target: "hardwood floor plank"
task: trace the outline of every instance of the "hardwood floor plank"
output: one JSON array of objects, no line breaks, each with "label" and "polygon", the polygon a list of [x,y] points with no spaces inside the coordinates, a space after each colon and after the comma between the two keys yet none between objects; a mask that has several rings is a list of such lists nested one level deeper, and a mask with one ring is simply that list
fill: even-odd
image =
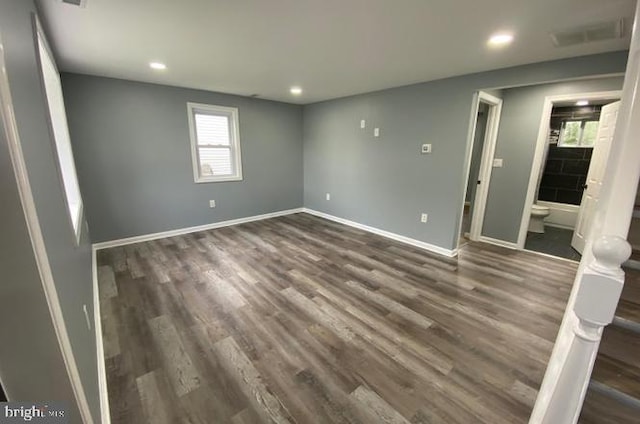
[{"label": "hardwood floor plank", "polygon": [[376,422],[388,424],[411,424],[406,419],[395,410],[383,399],[371,390],[363,386],[359,386],[351,395],[355,399],[363,404],[372,416],[372,422]]},{"label": "hardwood floor plank", "polygon": [[174,424],[177,420],[175,414],[171,407],[164,402],[165,398],[160,392],[156,378],[156,372],[152,372],[142,375],[136,379],[136,383],[147,424]]},{"label": "hardwood floor plank", "polygon": [[295,422],[281,402],[269,389],[258,372],[244,353],[232,337],[228,337],[215,343],[214,348],[221,359],[224,367],[229,372],[235,377],[238,384],[245,393],[261,416],[266,420],[270,420],[278,424],[283,423],[291,423]]},{"label": "hardwood floor plank", "polygon": [[108,265],[98,266],[98,280],[101,281],[100,290],[100,299],[102,300],[109,299],[118,295],[117,286],[115,280],[115,275],[113,270],[111,266]]},{"label": "hardwood floor plank", "polygon": [[176,330],[168,316],[163,315],[158,317],[150,319],[148,322],[157,345],[163,357],[165,363],[164,368],[167,372],[174,390],[177,396],[182,396],[199,387],[201,383],[201,379],[185,349]]}]

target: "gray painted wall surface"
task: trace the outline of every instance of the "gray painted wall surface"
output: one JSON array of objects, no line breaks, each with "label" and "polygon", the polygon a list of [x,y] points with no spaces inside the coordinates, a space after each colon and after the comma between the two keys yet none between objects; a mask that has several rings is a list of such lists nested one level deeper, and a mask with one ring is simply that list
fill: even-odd
[{"label": "gray painted wall surface", "polygon": [[[523,85],[596,75],[624,72],[627,51],[529,65],[457,77],[308,105],[304,107],[304,205],[310,208],[406,236],[450,250],[457,245],[457,234],[464,194],[465,165],[470,154],[467,138],[473,92],[479,89]],[[433,143],[433,154],[419,155],[421,143]],[[429,222],[423,225],[419,222],[420,212],[429,213]],[[380,138],[373,138],[373,127],[380,127]],[[368,128],[360,130],[359,121],[366,118]],[[331,201],[324,200],[326,192],[331,192]]]},{"label": "gray painted wall surface", "polygon": [[[74,74],[63,74],[63,86],[76,162],[93,240],[97,242],[153,233],[301,207],[303,202],[302,169],[302,110],[300,106],[203,91]],[[194,184],[187,116],[187,102],[192,102],[235,107],[239,109],[239,124],[244,181]],[[209,199],[216,199],[217,208],[209,209]]]},{"label": "gray painted wall surface", "polygon": [[[0,378],[9,400],[57,399],[69,401],[72,406],[73,394],[51,320],[45,296],[38,272],[20,200],[5,136],[5,127],[0,119],[0,190],[2,233],[0,240],[0,265],[3,275],[0,285],[0,364]],[[78,411],[74,408],[73,413],[78,420]]]},{"label": "gray painted wall surface", "polygon": [[[33,36],[32,15],[36,10],[31,0],[3,0],[0,4],[0,35],[5,48],[5,56],[17,123],[39,220],[71,344],[93,416],[99,418],[99,405],[95,333],[87,328],[82,305],[88,306],[92,322],[93,302],[90,243],[85,225],[80,245],[76,246],[73,238],[53,151],[53,142],[50,136],[45,98],[36,61],[36,47]],[[3,276],[0,292],[0,374],[10,398],[17,400],[56,399],[68,401],[72,408],[75,402],[61,358],[33,255],[17,195],[17,191],[8,160],[5,139],[0,154],[2,162],[2,201],[1,216],[3,228],[0,240]],[[73,411],[73,422],[79,422],[77,411]]]},{"label": "gray painted wall surface", "polygon": [[505,89],[502,94],[503,106],[495,157],[504,159],[503,168],[493,168],[482,231],[482,235],[509,242],[517,242],[533,160],[544,102],[546,96],[602,91],[621,90],[623,81],[622,77],[583,80],[509,89]]}]

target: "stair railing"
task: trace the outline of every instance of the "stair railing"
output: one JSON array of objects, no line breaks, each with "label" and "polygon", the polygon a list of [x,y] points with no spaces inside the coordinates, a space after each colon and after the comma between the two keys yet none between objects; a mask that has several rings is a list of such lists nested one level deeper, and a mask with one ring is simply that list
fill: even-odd
[{"label": "stair railing", "polygon": [[640,27],[640,2],[637,3],[635,15],[635,22],[623,88],[622,100],[597,208],[593,222],[593,228],[587,239],[587,244],[576,277],[563,319],[529,423],[534,424],[573,424],[578,420],[599,346],[603,328],[612,322],[624,283],[624,273],[620,266],[629,256],[632,250],[626,241],[632,216],[637,190],[637,183],[640,178]]}]

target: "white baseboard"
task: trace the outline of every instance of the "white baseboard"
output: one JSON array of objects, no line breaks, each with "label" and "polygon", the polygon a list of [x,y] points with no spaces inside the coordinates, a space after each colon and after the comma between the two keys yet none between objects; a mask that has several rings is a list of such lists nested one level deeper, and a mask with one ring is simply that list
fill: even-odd
[{"label": "white baseboard", "polygon": [[297,213],[303,212],[303,208],[295,208],[276,212],[224,221],[197,226],[178,229],[155,233],[102,242],[92,244],[93,248],[97,250],[108,248],[149,241],[157,239],[181,235],[218,228],[230,226],[277,217]]},{"label": "white baseboard", "polygon": [[493,238],[484,236],[479,237],[479,241],[488,243],[492,244],[511,249],[518,249],[518,247],[517,243],[509,242],[506,241]]},{"label": "white baseboard", "polygon": [[303,208],[302,212],[340,223],[346,225],[379,235],[388,238],[417,247],[428,251],[449,257],[453,257],[457,255],[458,251],[457,249],[452,250],[444,248],[404,236],[359,223],[307,208]]},{"label": "white baseboard", "polygon": [[100,305],[100,300],[98,282],[96,249],[92,247],[92,273],[94,300],[94,324],[96,340],[97,361],[98,375],[98,382],[100,405],[100,411],[101,415],[100,420],[101,424],[111,424],[106,372],[101,318]]}]

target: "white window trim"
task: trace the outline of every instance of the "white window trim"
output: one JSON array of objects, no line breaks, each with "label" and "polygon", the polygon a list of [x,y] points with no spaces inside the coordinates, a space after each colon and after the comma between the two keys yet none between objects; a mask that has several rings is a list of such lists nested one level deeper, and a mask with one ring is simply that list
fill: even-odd
[{"label": "white window trim", "polygon": [[[197,103],[187,102],[189,128],[191,147],[192,164],[195,183],[205,183],[218,182],[239,181],[243,180],[242,167],[240,138],[239,133],[239,114],[237,108]],[[225,115],[229,116],[230,134],[230,145],[232,166],[235,171],[234,175],[224,176],[214,176],[202,177],[200,174],[200,167],[199,152],[194,115],[198,110],[207,113]]]},{"label": "white window trim", "polygon": [[[45,79],[42,60],[39,47],[40,41],[47,54],[58,76],[60,73],[46,35],[37,15],[34,19],[35,23],[35,28],[36,56],[43,94],[45,97],[47,121],[52,145],[52,149],[56,159],[55,164],[58,174],[59,182],[63,194],[70,227],[73,233],[74,239],[76,246],[80,244],[84,215],[84,205],[77,175],[77,169],[75,169],[75,161],[73,157],[73,150],[71,146],[71,156],[74,168],[75,182],[78,189],[78,194],[77,211],[73,210],[67,193],[67,189],[65,185],[59,152],[52,121],[51,114],[47,97],[47,91],[45,85]],[[67,127],[68,134],[68,122],[64,123]],[[66,110],[65,112],[65,120],[66,122]]]}]

